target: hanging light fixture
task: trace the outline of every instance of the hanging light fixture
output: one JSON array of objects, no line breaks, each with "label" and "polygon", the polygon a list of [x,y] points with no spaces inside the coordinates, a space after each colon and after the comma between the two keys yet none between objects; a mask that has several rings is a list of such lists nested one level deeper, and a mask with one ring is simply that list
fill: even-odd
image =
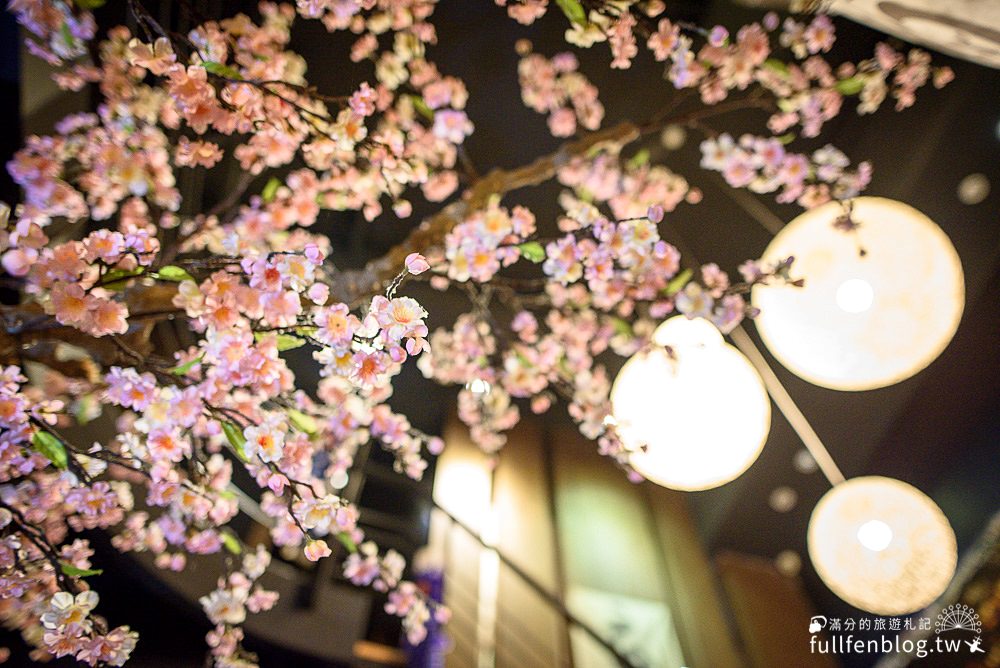
[{"label": "hanging light fixture", "polygon": [[759,375],[746,358],[738,350],[726,343],[717,328],[706,320],[676,316],[661,324],[654,334],[655,347],[631,357],[617,376],[611,392],[612,410],[620,437],[631,448],[646,447],[631,457],[630,464],[649,480],[669,488],[692,491],[717,487],[738,477],[757,459],[766,439],[770,424],[770,403]]},{"label": "hanging light fixture", "polygon": [[888,616],[903,615],[925,608],[944,592],[955,572],[957,561],[956,539],[948,520],[937,505],[927,496],[909,484],[887,477],[870,476],[851,479],[835,486],[820,499],[811,516],[807,538],[809,555],[819,576],[835,594],[853,606],[875,614]]},{"label": "hanging light fixture", "polygon": [[845,219],[845,205],[835,201],[803,213],[777,234],[763,255],[768,263],[794,256],[793,273],[806,281],[802,289],[785,285],[756,286],[752,292],[752,304],[762,312],[754,321],[765,345],[786,368],[811,383],[836,390],[866,390],[888,386],[915,375],[939,356],[956,332],[964,307],[964,280],[959,256],[945,233],[922,213],[905,204],[884,198],[860,197],[850,203],[850,219]]}]

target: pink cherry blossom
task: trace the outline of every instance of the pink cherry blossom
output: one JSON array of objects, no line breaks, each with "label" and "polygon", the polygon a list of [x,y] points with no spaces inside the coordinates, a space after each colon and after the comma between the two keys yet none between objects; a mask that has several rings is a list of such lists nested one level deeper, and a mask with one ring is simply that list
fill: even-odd
[{"label": "pink cherry blossom", "polygon": [[[234,519],[245,507],[230,491],[233,484],[250,485],[272,545],[313,562],[344,551],[344,577],[385,594],[385,612],[399,618],[408,642],[421,643],[430,621],[447,622],[449,612],[404,578],[405,560],[366,538],[360,510],[333,489],[369,445],[388,452],[397,473],[419,481],[446,444],[440,436],[422,433],[390,400],[406,364],[457,391],[458,415],[475,443],[494,461],[526,407],[538,414],[563,406],[584,436],[632,481],[631,450],[617,435],[609,398],[617,360],[648,347],[657,324],[674,312],[707,318],[724,333],[755,313],[743,296],[758,283],[801,284],[790,261],[740,264],[741,283],[715,263],[683,271],[679,251],[661,236],[661,223],[701,201],[704,193],[641,146],[671,123],[687,122],[701,136],[702,169],[719,173],[727,183],[805,207],[856,197],[871,181],[872,165],[824,141],[801,147],[847,109],[869,115],[890,101],[899,111],[914,105],[921,87],[946,85],[955,75],[916,47],[902,53],[882,42],[861,62],[835,62],[835,25],[824,15],[705,29],[667,19],[663,2],[584,3],[582,20],[568,2],[496,0],[510,18],[529,27],[555,6],[569,47],[550,56],[534,52],[526,39],[516,45],[521,100],[564,142],[554,152],[516,168],[494,155],[477,171],[469,88],[432,59],[439,52],[433,0],[298,0],[293,4],[262,3],[254,16],[194,18],[183,36],[161,30],[140,1],[128,3],[130,28],[101,26],[84,5],[46,0],[12,0],[30,54],[45,60],[62,89],[97,91],[94,112],[67,115],[47,134],[28,137],[7,168],[22,193],[18,207],[0,207],[0,262],[19,298],[5,311],[18,355],[0,370],[0,560],[1,618],[28,641],[37,660],[66,656],[89,665],[123,665],[137,645],[134,630],[109,625],[87,580],[66,570],[105,567],[81,531],[106,529],[115,550],[148,553],[155,566],[180,573],[200,555],[226,554],[215,588],[199,593],[212,663],[221,666],[247,666],[241,623],[276,604],[278,594],[263,588],[270,548],[242,544]],[[681,111],[669,107],[601,130],[606,110],[579,48],[607,48],[612,69],[627,69],[646,48],[665,76],[642,84],[692,92]],[[326,233],[332,212],[348,212],[377,226],[383,219],[427,215],[392,251],[357,268]],[[303,19],[326,31],[351,33],[348,57],[361,82],[341,90],[319,91],[291,39]],[[233,168],[245,176],[199,202],[184,198],[178,175],[222,183],[216,172]],[[734,137],[713,114],[766,106],[758,128]],[[525,203],[526,185],[556,188],[552,219],[539,223]],[[466,306],[455,318],[422,300],[424,281]],[[80,426],[104,412],[115,433],[91,443]],[[295,373],[311,360],[320,379],[312,392]]]},{"label": "pink cherry blossom", "polygon": [[404,263],[407,269],[411,274],[418,275],[429,270],[430,266],[425,257],[418,253],[411,253],[406,258]]},{"label": "pink cherry blossom", "polygon": [[311,561],[317,561],[332,554],[332,551],[325,541],[321,540],[313,540],[308,542],[308,543],[304,549],[305,557]]}]

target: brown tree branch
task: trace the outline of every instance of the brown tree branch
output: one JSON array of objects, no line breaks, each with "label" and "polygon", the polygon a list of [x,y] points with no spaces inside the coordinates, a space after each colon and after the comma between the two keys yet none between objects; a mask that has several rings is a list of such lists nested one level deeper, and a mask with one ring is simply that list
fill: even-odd
[{"label": "brown tree branch", "polygon": [[655,114],[650,121],[641,125],[625,122],[566,143],[553,153],[539,158],[527,165],[512,169],[495,169],[477,181],[467,189],[462,198],[423,222],[385,255],[370,262],[363,269],[345,272],[340,275],[336,285],[331,286],[331,297],[352,305],[364,296],[381,292],[402,268],[406,256],[414,251],[424,253],[442,245],[447,234],[471,213],[484,207],[493,195],[503,195],[520,188],[542,184],[554,177],[558,169],[574,158],[584,156],[594,148],[603,144],[623,146],[645,136],[658,132],[668,125],[675,124],[693,127],[702,119],[751,108],[773,110],[774,102],[768,98],[755,93],[744,97],[732,99],[713,106],[699,108],[680,114],[671,113],[673,104],[666,113]]},{"label": "brown tree branch", "polygon": [[[127,363],[130,358],[110,337],[94,337],[75,328],[58,323],[53,317],[46,314],[40,305],[34,302],[28,302],[20,305],[0,307],[0,365],[17,364],[23,361],[36,361],[71,377],[96,380],[102,367]],[[155,323],[180,311],[172,304],[177,288],[172,284],[136,285],[125,291],[125,301],[129,309],[129,330],[120,338],[132,349],[145,356],[153,351],[149,339]],[[82,359],[64,354],[66,347],[59,344],[66,344],[85,350],[88,357]]]},{"label": "brown tree branch", "polygon": [[[388,252],[360,269],[336,272],[331,282],[331,299],[356,306],[372,295],[381,293],[403,268],[406,256],[412,252],[427,253],[443,246],[446,236],[472,213],[485,207],[493,196],[502,196],[518,189],[542,184],[553,178],[561,167],[603,145],[619,148],[674,123],[697,128],[701,119],[747,108],[771,109],[774,102],[760,95],[751,95],[683,113],[659,113],[643,125],[625,122],[566,143],[557,150],[526,165],[511,169],[494,169],[471,184],[459,199],[424,221]],[[15,363],[22,359],[35,360],[75,377],[91,377],[96,372],[92,364],[58,359],[57,348],[60,342],[84,348],[98,366],[128,363],[130,357],[108,337],[94,338],[74,328],[60,325],[36,304],[28,303],[17,307],[4,307],[1,312],[5,327],[0,328],[0,363]],[[172,302],[177,290],[174,284],[145,285],[138,282],[124,292],[131,326],[124,339],[128,346],[142,354],[150,353],[149,337],[156,321],[178,311]]]},{"label": "brown tree branch", "polygon": [[407,237],[383,256],[372,261],[360,270],[341,272],[331,290],[331,298],[351,304],[368,295],[379,292],[401,271],[407,254],[415,252],[425,253],[443,245],[445,238],[450,231],[472,213],[485,207],[492,196],[503,195],[518,189],[541,184],[554,177],[558,169],[574,158],[585,155],[592,149],[603,144],[625,145],[641,137],[640,127],[630,122],[624,122],[610,128],[589,134],[577,140],[566,143],[553,153],[539,158],[529,164],[513,169],[495,169],[479,179],[467,189],[460,200],[449,205],[411,231]]}]

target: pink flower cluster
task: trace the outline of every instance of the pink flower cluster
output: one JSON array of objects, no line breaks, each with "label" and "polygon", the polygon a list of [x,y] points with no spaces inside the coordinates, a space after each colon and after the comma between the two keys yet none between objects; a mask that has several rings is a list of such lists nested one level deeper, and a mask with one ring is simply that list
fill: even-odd
[{"label": "pink flower cluster", "polygon": [[25,191],[26,217],[43,226],[56,216],[74,220],[87,216],[97,220],[109,219],[122,203],[133,197],[142,198],[166,210],[176,210],[180,200],[169,161],[168,142],[164,132],[152,125],[131,126],[133,119],[123,118],[111,107],[101,107],[99,115],[87,114],[70,116],[59,126],[60,134],[52,137],[31,137],[7,167],[13,178]]},{"label": "pink flower cluster", "polygon": [[[323,537],[332,535],[354,544],[364,539],[357,525],[358,511],[333,494],[316,492],[326,483],[313,477],[315,454],[325,448],[331,458],[331,470],[343,465],[342,451],[345,442],[359,437],[363,423],[371,423],[371,434],[395,452],[416,478],[426,465],[418,455],[424,438],[414,436],[407,420],[371,403],[385,397],[376,390],[365,390],[340,377],[324,379],[320,398],[339,398],[325,409],[298,392],[290,396],[290,375],[277,354],[277,338],[271,334],[254,341],[251,333],[232,326],[219,333],[210,327],[197,357],[189,353],[182,388],[157,385],[154,375],[115,367],[107,379],[106,400],[137,412],[124,427],[116,448],[120,456],[132,458],[150,475],[148,506],[165,508],[156,519],[145,512],[131,513],[115,542],[119,549],[149,549],[164,557],[157,562],[164,568],[184,568],[184,553],[203,554],[227,549],[222,527],[236,514],[236,502],[222,494],[231,479],[231,462],[214,453],[204,467],[210,478],[197,482],[179,477],[175,463],[196,456],[195,442],[216,450],[228,442],[265,493],[261,509],[276,520],[271,534],[277,545],[302,545],[305,557],[315,561],[333,553]],[[236,626],[250,613],[273,606],[275,595],[250,588],[254,578],[236,571],[220,581],[219,588],[201,600],[210,619],[219,626],[208,636],[216,656],[240,655],[241,632]],[[395,299],[382,298],[365,320],[383,318],[386,341],[412,340],[421,331],[392,311]],[[336,307],[314,334],[330,342],[353,339],[340,326],[360,325],[359,319],[336,321]],[[271,266],[248,263],[249,281],[267,280]],[[292,407],[285,412],[264,409],[261,403],[270,399]],[[387,590],[400,584],[398,576],[380,581]],[[419,635],[422,621],[415,619],[405,622]],[[237,436],[227,425],[244,424]]]},{"label": "pink flower cluster", "polygon": [[850,161],[842,152],[830,145],[818,149],[809,156],[788,151],[779,140],[746,134],[735,140],[727,133],[701,142],[702,155],[701,166],[706,169],[720,172],[731,187],[747,187],[754,192],[765,193],[781,190],[776,200],[785,203],[795,202],[808,209],[834,199],[845,200],[858,195],[869,183],[872,172],[870,163],[862,162],[854,169],[850,169]]},{"label": "pink flower cluster", "polygon": [[329,460],[324,475],[329,479],[341,477],[350,469],[354,462],[354,457],[359,447],[370,440],[370,433],[367,428],[372,419],[373,405],[386,394],[386,390],[381,388],[373,391],[367,391],[356,387],[344,376],[329,376],[320,380],[317,396],[326,408],[323,421],[324,448]]},{"label": "pink flower cluster", "polygon": [[428,464],[421,454],[424,447],[432,454],[439,454],[443,448],[443,441],[437,437],[429,437],[415,430],[406,417],[392,412],[388,405],[382,403],[373,409],[370,430],[372,437],[378,439],[386,449],[395,455],[395,469],[413,479],[420,480]]},{"label": "pink flower cluster", "polygon": [[607,203],[615,217],[621,219],[643,217],[651,207],[659,207],[666,213],[672,212],[683,202],[695,204],[701,201],[701,192],[690,186],[685,178],[660,165],[652,165],[641,153],[625,163],[614,152],[602,151],[590,156],[574,158],[561,167],[557,174],[559,182],[574,189],[575,198],[562,195],[560,202],[568,215],[559,221],[562,231],[571,231],[593,222],[599,215],[597,209],[585,203],[591,201],[599,204]]},{"label": "pink flower cluster", "polygon": [[500,370],[492,367],[488,362],[497,352],[497,344],[486,323],[471,314],[464,314],[457,319],[453,328],[436,330],[431,336],[431,351],[418,359],[418,366],[424,375],[441,383],[462,385],[458,399],[459,418],[470,427],[472,439],[485,452],[496,453],[506,442],[505,432],[518,423],[521,413],[500,381]]},{"label": "pink flower cluster", "polygon": [[[458,186],[454,171],[456,148],[473,129],[463,109],[467,95],[463,83],[452,77],[444,77],[423,58],[423,43],[434,41],[434,31],[422,19],[429,15],[433,2],[387,3],[366,2],[299,3],[299,12],[309,17],[322,16],[329,30],[349,28],[372,39],[385,32],[384,11],[393,12],[394,50],[384,53],[375,65],[376,87],[363,83],[340,110],[330,109],[326,101],[310,94],[292,53],[285,50],[292,18],[288,6],[262,5],[264,21],[259,27],[243,16],[216,24],[210,23],[193,31],[190,38],[201,47],[198,59],[186,64],[178,61],[171,45],[162,37],[151,45],[132,39],[127,48],[131,63],[163,79],[171,105],[161,113],[163,123],[173,128],[183,123],[200,135],[210,128],[225,134],[250,134],[250,139],[233,150],[243,169],[253,173],[289,163],[300,151],[311,168],[321,172],[319,204],[334,209],[362,209],[370,220],[383,211],[379,199],[388,194],[398,215],[404,215],[410,205],[399,197],[406,187],[420,184],[429,200],[441,201]],[[175,153],[175,164],[211,166],[223,157],[216,143],[184,138]],[[232,49],[221,40],[224,31],[240,30],[241,36]],[[397,92],[405,82],[419,93],[417,97]],[[361,12],[376,9],[369,28]]]},{"label": "pink flower cluster", "polygon": [[432,26],[423,22],[433,13],[435,2],[432,0],[298,0],[297,5],[299,13],[309,18],[319,18],[330,31],[348,29],[355,33],[376,36],[382,34],[388,29],[395,31],[411,30],[415,33],[426,35],[428,30],[432,30]]},{"label": "pink flower cluster", "polygon": [[219,580],[216,589],[199,599],[207,617],[215,626],[207,635],[206,639],[217,665],[245,665],[254,658],[242,649],[240,644],[244,633],[238,627],[245,619],[248,612],[257,613],[269,610],[275,606],[279,593],[263,589],[257,582],[264,573],[271,561],[271,554],[260,544],[256,550],[243,555],[238,568]]},{"label": "pink flower cluster", "polygon": [[[640,24],[650,28],[644,42],[656,60],[667,63],[666,77],[678,89],[698,87],[703,104],[713,105],[727,98],[731,92],[759,85],[773,95],[781,111],[773,115],[768,126],[777,134],[801,124],[803,136],[816,137],[824,123],[838,114],[846,96],[860,95],[859,113],[871,113],[881,105],[891,87],[898,111],[913,104],[916,90],[931,80],[939,89],[954,77],[949,67],[931,68],[929,54],[914,48],[905,59],[886,44],[877,45],[875,58],[834,68],[820,55],[830,51],[836,39],[834,24],[828,16],[819,14],[805,24],[790,18],[781,23],[774,12],[765,16],[763,22],[745,25],[732,36],[722,26],[701,30],[677,24],[666,18],[655,19],[663,10],[662,2],[623,7],[610,3],[588,9],[585,21],[573,20],[565,38],[572,44],[585,48],[608,40],[613,56],[612,68],[628,68],[637,51],[637,29]],[[497,0],[517,20],[528,25],[545,13],[548,3],[542,0],[511,2]],[[774,57],[781,48],[789,49],[797,64]],[[777,43],[772,45],[771,33],[779,31]],[[705,42],[698,48],[695,41],[703,38]],[[568,119],[558,126],[569,127]]]},{"label": "pink flower cluster", "polygon": [[523,256],[518,244],[535,232],[535,216],[526,208],[518,205],[511,210],[501,207],[498,200],[492,200],[484,210],[477,211],[452,229],[444,241],[444,254],[448,264],[447,274],[450,279],[461,282],[469,281],[486,282],[498,272],[502,266],[509,266]]},{"label": "pink flower cluster", "polygon": [[[710,263],[702,266],[700,270],[700,282],[690,281],[674,297],[675,309],[689,318],[703,318],[713,323],[722,333],[727,334],[747,316],[752,316],[756,313],[746,303],[742,295],[731,291],[732,286],[728,274],[720,269],[716,264]],[[747,283],[751,284],[767,281],[770,277],[787,271],[790,261],[767,269],[760,268],[752,263],[742,266],[741,270]]]},{"label": "pink flower cluster", "polygon": [[[700,194],[690,188],[685,180],[664,168],[636,162],[622,166],[616,156],[601,152],[587,160],[576,160],[560,170],[559,180],[573,189],[578,197],[565,192],[559,200],[567,214],[559,220],[560,229],[567,234],[547,244],[543,272],[562,286],[583,280],[588,288],[586,302],[602,310],[614,310],[623,315],[630,315],[637,301],[654,302],[652,307],[655,315],[663,315],[671,309],[670,295],[665,293],[667,286],[679,269],[679,255],[676,249],[660,239],[656,225],[666,212],[672,211],[683,201],[698,201]],[[588,200],[607,204],[621,219],[615,223],[609,220]]]},{"label": "pink flower cluster", "polygon": [[575,134],[578,123],[588,130],[597,130],[604,116],[604,108],[598,99],[598,91],[579,70],[579,61],[570,51],[555,55],[551,60],[537,54],[527,54],[521,58],[518,68],[522,99],[527,106],[540,113],[548,113],[548,126],[554,137],[566,137]]},{"label": "pink flower cluster", "polygon": [[63,403],[57,400],[43,401],[35,401],[20,387],[29,381],[17,366],[0,367],[0,482],[14,479],[45,467],[47,462],[45,457],[27,447],[36,431],[38,424],[52,424],[54,420],[52,415],[63,408]]},{"label": "pink flower cluster", "polygon": [[122,666],[127,660],[137,644],[138,634],[125,625],[108,632],[95,632],[95,626],[106,626],[103,620],[91,618],[90,614],[99,601],[98,593],[87,590],[74,595],[65,591],[57,591],[50,600],[47,611],[42,614],[40,619],[44,632],[42,640],[44,646],[54,657],[72,656],[82,663],[93,666],[100,665]]},{"label": "pink flower cluster", "polygon": [[[629,219],[617,223],[599,218],[587,227],[581,227],[580,232],[569,233],[546,246],[547,259],[543,265],[544,274],[565,285],[584,279],[596,307],[605,310],[615,309],[626,314],[636,300],[649,301],[657,300],[679,268],[679,254],[676,249],[660,239],[656,226],[646,218]],[[669,306],[665,295],[663,303],[655,306],[662,313]]]},{"label": "pink flower cluster", "polygon": [[373,542],[363,542],[349,555],[344,564],[344,575],[353,583],[360,586],[371,586],[378,591],[389,591],[384,611],[401,619],[404,633],[411,644],[420,644],[426,636],[426,624],[432,617],[441,624],[451,616],[448,609],[426,598],[414,583],[400,580],[405,563],[401,555],[391,549],[381,556]]},{"label": "pink flower cluster", "polygon": [[[114,290],[123,288],[123,281],[142,272],[152,264],[159,250],[159,243],[147,228],[127,234],[103,230],[89,234],[82,242],[70,241],[51,248],[45,248],[27,271],[29,290],[48,293],[46,307],[60,323],[76,327],[94,336],[125,333],[128,329],[126,306],[113,298]],[[24,250],[20,249],[5,254],[5,260],[13,253]]]},{"label": "pink flower cluster", "polygon": [[[558,223],[567,233],[546,245],[542,270],[549,278],[545,288],[551,306],[542,325],[532,310],[519,310],[508,325],[518,340],[500,342],[494,335],[496,325],[482,313],[460,315],[453,327],[436,330],[430,337],[432,351],[417,362],[425,375],[443,383],[463,385],[459,393],[459,416],[469,427],[473,439],[485,452],[494,453],[507,442],[505,433],[517,423],[521,414],[513,399],[526,398],[535,413],[547,412],[558,394],[568,403],[568,410],[585,436],[598,441],[600,451],[628,470],[629,453],[615,433],[610,403],[611,376],[596,358],[610,347],[620,354],[631,354],[649,339],[656,323],[675,310],[692,317],[705,317],[726,333],[752,312],[742,296],[751,284],[773,279],[788,280],[789,261],[772,268],[750,263],[740,268],[748,285],[731,285],[728,275],[715,264],[704,265],[695,281],[688,271],[681,275],[678,250],[661,240],[656,226],[664,218],[664,206],[651,205],[644,215],[612,222],[604,217],[597,207],[565,193],[561,199],[567,215]],[[601,198],[615,198],[616,187],[606,187]],[[648,174],[644,167],[630,166],[641,177]],[[682,189],[676,201],[667,202],[671,210],[684,195]],[[582,174],[580,166],[573,166],[571,174]],[[634,328],[625,318],[634,319]]]},{"label": "pink flower cluster", "polygon": [[533,313],[524,310],[515,315],[511,327],[519,339],[500,351],[485,322],[470,313],[460,316],[454,328],[437,330],[431,336],[433,356],[424,355],[419,363],[424,373],[440,382],[465,384],[459,393],[459,416],[469,427],[474,442],[487,453],[496,453],[506,442],[506,433],[520,420],[520,412],[512,398],[530,398],[531,411],[541,414],[550,408],[557,392],[569,403],[569,411],[587,437],[598,440],[602,452],[616,455],[623,466],[628,461],[614,432],[606,428],[606,419],[610,413],[610,380],[605,368],[594,363],[594,358],[605,350],[614,333],[613,326],[603,323],[596,312],[577,303],[574,308],[554,308],[547,313],[544,333]]},{"label": "pink flower cluster", "polygon": [[[387,195],[393,199],[395,213],[403,218],[409,213],[409,202],[400,198],[403,189],[418,184],[429,201],[442,201],[456,189],[459,180],[454,170],[458,147],[474,128],[464,110],[468,94],[462,81],[443,75],[424,56],[425,46],[437,41],[434,27],[427,21],[437,4],[430,0],[299,0],[298,9],[301,15],[320,18],[329,31],[346,29],[360,36],[350,52],[353,61],[373,60],[377,85],[373,88],[366,84],[350,100],[351,118],[342,111],[338,119],[346,122],[345,130],[355,143],[348,146],[320,136],[302,148],[312,168],[329,170],[329,189],[323,205],[338,209],[362,209],[369,221],[381,213],[380,196]],[[377,54],[379,38],[389,30],[393,36],[392,47]],[[375,127],[370,131],[358,122],[378,112]],[[357,150],[353,155],[349,149],[356,144]],[[367,135],[368,142],[357,143]]]},{"label": "pink flower cluster", "polygon": [[548,8],[548,0],[495,0],[496,4],[502,7],[506,7],[509,16],[523,25],[530,25],[545,14]]},{"label": "pink flower cluster", "polygon": [[328,345],[314,353],[314,358],[323,365],[322,375],[345,376],[360,388],[371,388],[384,385],[408,356],[418,354],[426,348],[427,328],[423,320],[427,313],[417,301],[409,297],[386,297],[378,295],[372,299],[367,316],[362,320],[348,312],[346,305],[340,304],[317,308],[314,313],[318,340]]},{"label": "pink flower cluster", "polygon": [[68,3],[54,0],[11,0],[6,9],[16,14],[18,22],[35,38],[26,40],[26,44],[30,52],[54,66],[62,64],[64,60],[72,60],[85,54],[87,42],[93,38],[97,30],[96,22],[91,12],[80,9]]},{"label": "pink flower cluster", "polygon": [[[38,400],[34,387],[22,392],[19,387],[28,380],[15,366],[0,369],[0,480],[9,481],[0,492],[0,576],[0,616],[36,641],[35,658],[70,656],[87,665],[123,665],[135,647],[137,635],[125,625],[109,631],[105,619],[91,614],[99,601],[97,593],[83,589],[52,566],[46,541],[62,542],[69,528],[78,531],[111,526],[120,520],[132,499],[126,487],[104,481],[90,482],[91,477],[102,473],[106,466],[103,462],[82,455],[77,461],[78,468],[60,475],[45,471],[46,463],[60,461],[61,440],[51,429],[64,403],[56,400]],[[93,551],[85,539],[77,539],[61,546],[57,569],[89,570]],[[30,527],[44,527],[23,533]],[[25,478],[35,471],[34,480]]]},{"label": "pink flower cluster", "polygon": [[48,240],[41,227],[29,219],[21,219],[0,247],[7,246],[0,262],[5,270],[12,275],[25,278],[27,292],[44,297],[43,305],[60,323],[76,327],[95,336],[127,331],[127,308],[113,299],[113,291],[121,289],[126,279],[143,273],[153,262],[159,250],[159,243],[155,236],[155,230],[145,217],[146,207],[140,200],[132,200],[121,216],[120,231],[97,230],[80,241],[70,241],[51,247],[44,247]]},{"label": "pink flower cluster", "polygon": [[858,109],[858,113],[872,113],[878,109],[889,92],[896,101],[895,109],[899,111],[913,105],[916,98],[916,91],[930,81],[935,88],[942,88],[954,79],[954,72],[948,67],[930,67],[930,54],[919,49],[911,49],[905,57],[884,42],[876,45],[874,58],[860,63],[854,76],[863,81],[863,87],[859,95],[860,103]]},{"label": "pink flower cluster", "polygon": [[[227,570],[200,602],[214,627],[207,638],[216,666],[253,666],[239,626],[249,614],[273,608],[278,596],[258,584],[271,555],[263,546],[244,545],[229,524],[240,511],[233,479],[251,479],[273,544],[289,559],[317,561],[345,549],[344,576],[387,595],[386,612],[399,617],[409,642],[421,642],[431,618],[443,624],[449,614],[405,580],[401,554],[379,551],[359,527],[359,510],[339,495],[360,447],[372,441],[394,456],[396,470],[418,480],[445,444],[390,408],[393,380],[412,356],[425,376],[458,387],[458,414],[483,450],[496,454],[526,408],[540,414],[562,400],[583,434],[627,471],[630,453],[617,437],[610,407],[609,353],[628,355],[648,344],[657,323],[672,312],[708,318],[725,332],[751,314],[742,296],[755,282],[790,279],[788,263],[742,265],[743,285],[714,264],[683,272],[677,250],[661,238],[658,225],[681,205],[703,197],[686,179],[626,147],[634,138],[587,137],[526,168],[562,185],[556,236],[540,238],[532,211],[500,202],[526,172],[499,170],[483,180],[461,155],[468,192],[412,237],[421,243],[352,271],[332,266],[332,241],[316,225],[326,209],[407,218],[418,189],[427,201],[442,202],[458,190],[460,150],[473,129],[465,84],[427,59],[438,35],[430,20],[436,0],[299,0],[293,5],[262,2],[257,20],[243,14],[204,22],[182,35],[164,32],[138,1],[128,4],[142,37],[116,26],[95,44],[96,23],[83,4],[55,0],[13,0],[10,6],[29,34],[29,49],[56,67],[55,81],[67,91],[93,84],[102,97],[94,112],[63,118],[51,136],[31,137],[7,167],[25,194],[18,208],[0,207],[0,264],[20,289],[21,304],[9,308],[0,347],[25,366],[0,366],[0,620],[22,632],[37,660],[67,655],[92,665],[121,665],[137,642],[128,626],[112,629],[93,612],[98,600],[86,585],[94,550],[73,532],[107,528],[118,551],[148,551],[159,568],[181,571],[201,555],[229,553]],[[805,155],[788,150],[797,133],[814,137],[853,95],[867,114],[891,98],[904,109],[928,83],[941,87],[953,76],[916,49],[904,55],[881,43],[871,59],[835,67],[826,61],[836,35],[826,16],[781,22],[773,14],[733,32],[676,24],[663,17],[664,3],[496,0],[526,26],[557,6],[568,20],[567,41],[581,47],[607,41],[615,68],[628,68],[644,42],[675,88],[697,89],[705,106],[736,96],[717,112],[745,105],[767,109],[772,137],[717,135],[696,112],[659,111],[642,131],[681,120],[705,134],[702,167],[722,174],[728,183],[808,206],[859,194],[872,174],[829,145]],[[519,43],[521,96],[559,138],[599,128],[605,114],[596,89],[570,52],[545,58]],[[367,82],[325,95],[309,83],[302,58],[288,47],[298,15],[356,35],[349,59],[371,69]],[[233,166],[245,176],[199,213],[182,204],[174,170]],[[425,306],[400,290],[412,278],[442,290],[457,286],[475,308],[430,334]],[[320,380],[314,396],[299,388],[285,353],[301,346],[318,362]],[[104,411],[119,432],[104,443],[76,444],[77,428]],[[182,349],[161,351],[148,334],[169,319],[192,331]]]}]

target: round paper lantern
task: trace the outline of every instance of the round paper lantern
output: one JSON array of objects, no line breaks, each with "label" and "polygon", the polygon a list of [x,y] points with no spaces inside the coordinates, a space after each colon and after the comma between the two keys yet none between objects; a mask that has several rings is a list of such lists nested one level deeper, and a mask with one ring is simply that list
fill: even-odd
[{"label": "round paper lantern", "polygon": [[820,577],[835,594],[853,606],[875,614],[888,616],[905,615],[925,608],[944,592],[955,572],[957,561],[956,538],[947,518],[931,499],[909,484],[890,478],[872,476],[851,479],[835,486],[820,499],[812,514],[808,529],[808,551],[814,566]]},{"label": "round paper lantern", "polygon": [[655,331],[654,340],[658,347],[634,355],[624,366],[615,381],[611,392],[612,410],[622,442],[633,448],[646,447],[631,457],[630,464],[646,478],[665,487],[687,491],[713,488],[735,479],[756,460],[765,442],[770,427],[770,403],[758,373],[740,352],[724,341],[717,328],[708,321],[677,316],[666,321]]},{"label": "round paper lantern", "polygon": [[811,383],[836,390],[866,390],[888,386],[913,376],[933,361],[946,347],[957,329],[964,307],[964,278],[958,255],[946,234],[925,215],[905,204],[882,198],[863,197],[853,200],[852,219],[860,226],[850,233],[833,225],[845,212],[841,203],[832,202],[802,214],[777,234],[762,256],[767,263],[793,256],[792,274],[805,280],[804,288],[783,285],[755,286],[752,292],[752,302],[761,312],[754,322],[766,346],[785,367]]}]

